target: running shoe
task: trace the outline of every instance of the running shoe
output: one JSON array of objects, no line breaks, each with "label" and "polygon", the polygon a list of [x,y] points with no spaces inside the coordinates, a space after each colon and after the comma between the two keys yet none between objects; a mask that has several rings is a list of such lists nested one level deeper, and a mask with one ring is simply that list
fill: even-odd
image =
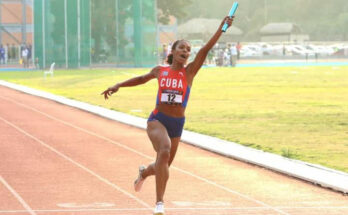
[{"label": "running shoe", "polygon": [[153,215],[165,215],[164,210],[164,206],[163,202],[157,202],[156,205],[156,207],[155,207]]},{"label": "running shoe", "polygon": [[146,166],[141,165],[139,168],[139,173],[138,177],[135,181],[134,184],[134,188],[136,192],[139,192],[140,191],[145,179],[142,176],[142,174],[146,168],[144,167]]}]

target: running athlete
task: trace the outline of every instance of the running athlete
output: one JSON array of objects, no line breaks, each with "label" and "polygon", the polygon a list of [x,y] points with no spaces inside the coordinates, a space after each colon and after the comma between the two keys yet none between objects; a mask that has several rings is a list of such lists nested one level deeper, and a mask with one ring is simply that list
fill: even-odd
[{"label": "running athlete", "polygon": [[148,119],[147,128],[147,133],[157,154],[155,162],[147,166],[140,166],[138,178],[134,182],[135,191],[139,192],[144,181],[148,176],[155,175],[156,183],[156,205],[154,211],[154,215],[164,215],[164,209],[163,198],[169,174],[169,168],[175,156],[182,133],[185,120],[185,111],[194,77],[202,66],[210,49],[215,45],[222,33],[221,29],[224,23],[227,23],[230,27],[234,17],[225,17],[216,32],[212,37],[198,52],[194,60],[186,66],[187,61],[190,55],[191,47],[188,41],[184,40],[178,40],[172,45],[171,52],[168,56],[167,63],[171,66],[158,66],[152,69],[149,73],[118,83],[111,87],[105,90],[102,94],[106,100],[114,93],[118,91],[120,87],[128,87],[140,85],[145,83],[152,79],[157,78],[159,87],[158,92],[156,106]]}]

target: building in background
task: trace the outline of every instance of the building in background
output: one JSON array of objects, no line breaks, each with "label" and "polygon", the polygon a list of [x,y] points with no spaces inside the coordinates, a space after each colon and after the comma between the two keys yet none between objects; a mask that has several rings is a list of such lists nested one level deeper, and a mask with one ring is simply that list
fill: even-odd
[{"label": "building in background", "polygon": [[261,28],[259,32],[260,32],[261,38],[261,42],[300,42],[309,41],[309,35],[303,33],[300,27],[295,24],[291,23],[269,23]]},{"label": "building in background", "polygon": [[0,44],[16,44],[18,45],[23,44],[32,44],[33,40],[33,0],[0,0]]}]

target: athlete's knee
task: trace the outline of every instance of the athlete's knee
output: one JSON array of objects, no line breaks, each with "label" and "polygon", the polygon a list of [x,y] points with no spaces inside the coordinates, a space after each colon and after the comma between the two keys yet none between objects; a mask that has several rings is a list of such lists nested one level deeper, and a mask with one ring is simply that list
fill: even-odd
[{"label": "athlete's knee", "polygon": [[170,148],[166,148],[168,147],[164,148],[161,148],[158,152],[158,156],[161,161],[165,162],[169,163],[168,162],[170,158]]}]

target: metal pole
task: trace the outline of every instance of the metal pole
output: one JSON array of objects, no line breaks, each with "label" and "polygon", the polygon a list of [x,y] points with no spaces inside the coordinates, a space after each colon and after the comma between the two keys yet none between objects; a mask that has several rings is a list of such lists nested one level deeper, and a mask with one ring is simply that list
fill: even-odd
[{"label": "metal pole", "polygon": [[[32,62],[34,66],[35,69],[38,69],[36,64],[35,45],[35,19],[33,15],[32,18],[32,25],[33,23],[32,27],[33,25],[32,30],[32,49],[31,51],[32,55]],[[31,2],[31,9],[32,7],[34,12],[34,2]]]},{"label": "metal pole", "polygon": [[92,30],[91,25],[92,19],[91,15],[92,17],[92,3],[93,2],[89,1],[89,51],[88,49],[89,53],[89,66],[91,66],[92,62],[92,55],[91,53],[92,49],[91,51],[92,47],[92,39],[91,41],[92,35]]},{"label": "metal pole", "polygon": [[64,0],[64,16],[65,22],[64,26],[65,30],[65,58],[66,68],[68,68],[68,40],[67,25],[67,0]]},{"label": "metal pole", "polygon": [[119,18],[118,13],[119,15],[119,9],[118,5],[119,1],[117,0],[115,0],[115,22],[116,26],[115,30],[116,30],[115,34],[116,38],[116,64],[120,63],[119,62]]},{"label": "metal pole", "polygon": [[1,1],[3,0],[0,0],[0,44],[2,44],[2,26],[3,28],[2,23],[2,19],[1,21],[2,13],[2,6],[1,8],[2,2]]},{"label": "metal pole", "polygon": [[157,4],[157,0],[154,0],[154,4],[155,12],[154,16],[155,16],[156,33],[156,48],[157,62],[160,63],[161,63],[161,58],[159,50],[160,44],[161,46],[160,41],[159,26],[158,21]]},{"label": "metal pole", "polygon": [[267,23],[267,18],[268,14],[267,7],[267,0],[264,0],[264,21],[266,25]]},{"label": "metal pole", "polygon": [[42,45],[43,53],[43,68],[47,67],[46,66],[46,43],[45,38],[46,40],[45,35],[45,19],[46,21],[45,12],[45,2],[46,1],[42,0],[42,38],[43,42],[42,40],[43,46]]},{"label": "metal pole", "polygon": [[142,35],[141,16],[142,18],[141,9],[141,0],[133,0],[133,30],[134,28],[133,38],[135,51],[134,56],[134,64],[136,67],[140,67],[142,64],[142,44]]},{"label": "metal pole", "polygon": [[22,29],[21,27],[22,32],[21,30],[22,36],[22,43],[26,44],[27,43],[26,26],[26,15],[27,17],[26,8],[26,0],[22,0],[22,27],[21,25]]},{"label": "metal pole", "polygon": [[80,15],[80,0],[77,0],[77,23],[78,27],[77,31],[78,30],[77,34],[78,44],[78,68],[80,68],[81,54],[80,56],[81,46],[80,48],[81,44],[81,40],[80,42],[81,36],[80,37],[81,32],[81,28],[80,24],[81,20]]}]

